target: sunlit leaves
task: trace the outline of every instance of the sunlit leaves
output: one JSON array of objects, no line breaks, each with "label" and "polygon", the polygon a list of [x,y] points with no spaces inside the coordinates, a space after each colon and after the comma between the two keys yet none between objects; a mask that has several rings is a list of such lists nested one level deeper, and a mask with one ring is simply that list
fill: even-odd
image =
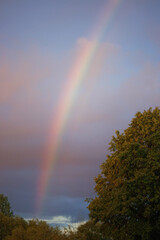
[{"label": "sunlit leaves", "polygon": [[112,237],[115,239],[145,239],[143,240],[156,239],[160,236],[160,109],[156,107],[153,111],[151,108],[149,110],[142,113],[138,112],[132,120],[127,129],[121,134],[118,130],[112,138],[109,149],[111,154],[107,156],[106,162],[101,165],[101,173],[95,180],[96,183],[95,190],[98,196],[89,203],[90,217],[94,220],[102,223],[105,227],[105,233]]}]

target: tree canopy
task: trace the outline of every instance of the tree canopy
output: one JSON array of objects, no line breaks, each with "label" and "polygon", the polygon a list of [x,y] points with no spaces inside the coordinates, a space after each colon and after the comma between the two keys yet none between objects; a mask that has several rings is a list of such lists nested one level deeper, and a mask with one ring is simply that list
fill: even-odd
[{"label": "tree canopy", "polygon": [[13,216],[13,211],[11,209],[10,202],[9,204],[8,198],[9,197],[7,197],[2,194],[0,194],[0,213],[2,213],[6,216]]},{"label": "tree canopy", "polygon": [[113,136],[109,146],[110,153],[107,157],[107,159],[101,166],[101,173],[95,179],[96,184],[95,189],[97,196],[91,200],[88,207],[90,212],[90,218],[96,222],[100,222],[105,236],[108,236],[115,240],[117,239],[136,240],[140,239],[145,240],[156,240],[160,239],[160,109],[156,107],[153,111],[151,107],[150,109],[142,113],[138,112],[132,120],[127,129],[122,133],[117,130],[115,136]]}]

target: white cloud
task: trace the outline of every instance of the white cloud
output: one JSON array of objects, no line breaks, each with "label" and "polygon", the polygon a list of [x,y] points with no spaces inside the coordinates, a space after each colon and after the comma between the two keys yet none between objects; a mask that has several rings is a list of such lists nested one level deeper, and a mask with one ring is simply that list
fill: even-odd
[{"label": "white cloud", "polygon": [[[73,230],[75,230],[81,225],[85,223],[86,223],[86,221],[74,222],[73,221],[71,216],[54,216],[51,218],[39,218],[40,222],[41,220],[46,222],[50,225],[55,226],[59,226],[60,228],[64,228],[69,227]],[[32,218],[27,218],[24,220],[30,221],[31,219]]]}]

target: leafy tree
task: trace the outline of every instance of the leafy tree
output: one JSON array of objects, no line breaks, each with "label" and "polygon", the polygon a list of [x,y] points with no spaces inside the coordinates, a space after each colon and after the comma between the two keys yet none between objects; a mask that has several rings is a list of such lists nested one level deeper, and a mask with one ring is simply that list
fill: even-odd
[{"label": "leafy tree", "polygon": [[76,233],[76,240],[83,240],[81,239],[86,240],[109,240],[109,238],[106,238],[102,235],[101,230],[101,224],[99,223],[94,223],[94,222],[90,220],[85,223],[79,226]]},{"label": "leafy tree", "polygon": [[37,219],[30,220],[29,222],[28,222],[23,219],[17,218],[16,220],[15,218],[15,223],[14,228],[13,228],[11,233],[6,236],[7,237],[3,239],[6,240],[36,240],[65,240],[67,239],[65,235],[60,229],[56,227],[54,228],[48,225],[45,221],[41,221]]},{"label": "leafy tree", "polygon": [[7,240],[28,240],[27,233],[26,235],[26,230],[21,226],[17,226],[19,227],[14,228],[11,235],[9,235],[4,239]]},{"label": "leafy tree", "polygon": [[0,194],[0,240],[4,239],[5,237],[6,236],[11,233],[11,232],[13,228],[13,211],[11,209],[10,204],[7,197],[2,194]]},{"label": "leafy tree", "polygon": [[28,240],[30,239],[30,240],[34,239],[41,240],[51,240],[53,235],[52,232],[53,234],[53,228],[48,225],[45,221],[40,221],[37,219],[35,220],[30,220],[29,223],[27,230],[27,232]]},{"label": "leafy tree", "polygon": [[2,213],[0,213],[0,240],[3,240],[7,235],[11,234],[13,227],[13,221],[12,217],[9,217],[5,215]]},{"label": "leafy tree", "polygon": [[7,197],[2,194],[0,194],[0,213],[2,213],[6,216],[10,216],[9,217],[13,216],[13,211],[11,209],[10,202],[9,204],[8,198],[9,197]]},{"label": "leafy tree", "polygon": [[130,240],[156,240],[160,239],[160,109],[156,107],[153,111],[152,108],[142,113],[138,112],[132,120],[127,129],[122,133],[116,130],[116,135],[112,137],[109,149],[111,155],[107,155],[107,159],[101,166],[101,173],[95,179],[96,184],[95,189],[97,196],[91,200],[88,207],[90,211],[90,215],[91,219],[102,224],[103,233],[115,240],[117,239]]},{"label": "leafy tree", "polygon": [[[0,213],[0,240],[6,239],[4,240],[8,239],[7,237],[12,235],[14,230],[15,230],[14,237],[17,233],[15,229],[20,229],[20,228],[25,230],[27,227],[28,223],[22,218],[16,217],[12,217],[6,216],[2,213]],[[15,240],[17,239],[16,237]]]}]

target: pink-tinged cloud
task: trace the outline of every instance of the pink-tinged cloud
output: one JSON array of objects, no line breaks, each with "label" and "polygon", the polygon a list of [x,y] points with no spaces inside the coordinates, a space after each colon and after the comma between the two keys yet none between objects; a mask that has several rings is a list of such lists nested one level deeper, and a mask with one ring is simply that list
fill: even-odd
[{"label": "pink-tinged cloud", "polygon": [[140,109],[144,108],[145,105],[147,107],[152,106],[159,106],[160,104],[160,93],[159,95],[160,87],[160,62],[157,64],[153,64],[149,62],[146,62],[146,63],[140,71],[136,74],[125,81],[124,82],[119,91],[119,95],[126,106],[129,109]]},{"label": "pink-tinged cloud", "polygon": [[35,90],[36,85],[40,81],[46,78],[51,75],[51,70],[50,68],[45,61],[46,61],[45,57],[41,56],[37,51],[29,51],[28,53],[22,52],[14,52],[10,57],[9,59],[8,53],[9,49],[6,49],[6,54],[3,54],[1,58],[0,59],[0,102],[7,102],[12,99],[13,99],[16,94],[21,94],[23,91],[24,93],[28,91],[32,97],[33,93]]},{"label": "pink-tinged cloud", "polygon": [[[98,174],[100,164],[105,161],[108,143],[111,137],[116,129],[122,130],[127,127],[135,112],[151,106],[160,106],[160,63],[147,62],[143,56],[138,67],[135,62],[132,62],[134,68],[136,64],[136,70],[129,72],[128,76],[122,79],[117,83],[117,79],[121,74],[126,72],[126,65],[117,64],[134,57],[132,55],[128,55],[117,46],[110,43],[101,43],[98,48],[94,59],[83,83],[80,88],[70,114],[66,130],[63,137],[55,169],[52,173],[50,196],[54,197],[63,195],[75,198],[83,198],[88,197],[93,194],[94,177]],[[53,56],[53,63],[49,57],[46,64],[43,65],[44,60],[29,53],[30,57],[18,56],[16,63],[2,59],[0,85],[3,86],[4,92],[0,89],[1,94],[0,101],[1,102],[0,111],[1,116],[0,121],[0,167],[1,171],[0,184],[1,188],[11,193],[14,186],[19,183],[20,196],[24,198],[25,194],[23,191],[24,185],[27,181],[27,177],[23,178],[23,174],[27,173],[28,179],[27,190],[34,194],[36,187],[36,181],[40,168],[40,164],[44,155],[44,148],[53,118],[63,86],[66,80],[65,75],[72,61],[81,51],[83,47],[92,45],[92,41],[83,38],[76,41],[74,46],[65,57],[59,58],[57,63]],[[33,204],[35,195],[32,194],[32,202]],[[30,184],[33,180],[35,184]]]},{"label": "pink-tinged cloud", "polygon": [[160,25],[158,21],[154,27],[153,29],[152,25],[149,24],[147,27],[147,35],[149,39],[153,42],[153,44],[157,46],[160,51]]},{"label": "pink-tinged cloud", "polygon": [[[79,134],[80,134],[84,128],[84,135],[87,129],[89,135],[89,130],[92,125],[97,126],[103,126],[106,130],[109,136],[114,133],[114,129],[122,129],[128,125],[126,125],[132,118],[136,111],[144,111],[142,109],[156,106],[160,106],[160,63],[154,64],[147,62],[142,62],[141,66],[139,66],[140,70],[134,73],[128,78],[123,80],[119,86],[114,86],[109,79],[112,76],[106,74],[106,83],[102,85],[99,83],[96,84],[96,88],[92,92],[91,97],[88,97],[87,92],[85,95],[85,90],[79,98],[73,114],[72,120],[70,125],[71,129]],[[103,135],[103,132],[100,133]]]},{"label": "pink-tinged cloud", "polygon": [[[103,42],[105,43],[99,43],[97,48],[96,53],[93,58],[90,66],[85,77],[84,85],[88,83],[89,80],[89,87],[91,88],[94,83],[95,79],[97,80],[103,74],[106,69],[106,67],[108,68],[107,71],[109,71],[109,62],[119,54],[120,50],[119,46],[117,46],[113,44],[108,42]],[[75,59],[79,58],[79,56],[83,50],[83,49],[88,48],[86,49],[91,48],[94,43],[94,41],[89,40],[86,38],[79,38],[77,41],[75,49]]]}]

